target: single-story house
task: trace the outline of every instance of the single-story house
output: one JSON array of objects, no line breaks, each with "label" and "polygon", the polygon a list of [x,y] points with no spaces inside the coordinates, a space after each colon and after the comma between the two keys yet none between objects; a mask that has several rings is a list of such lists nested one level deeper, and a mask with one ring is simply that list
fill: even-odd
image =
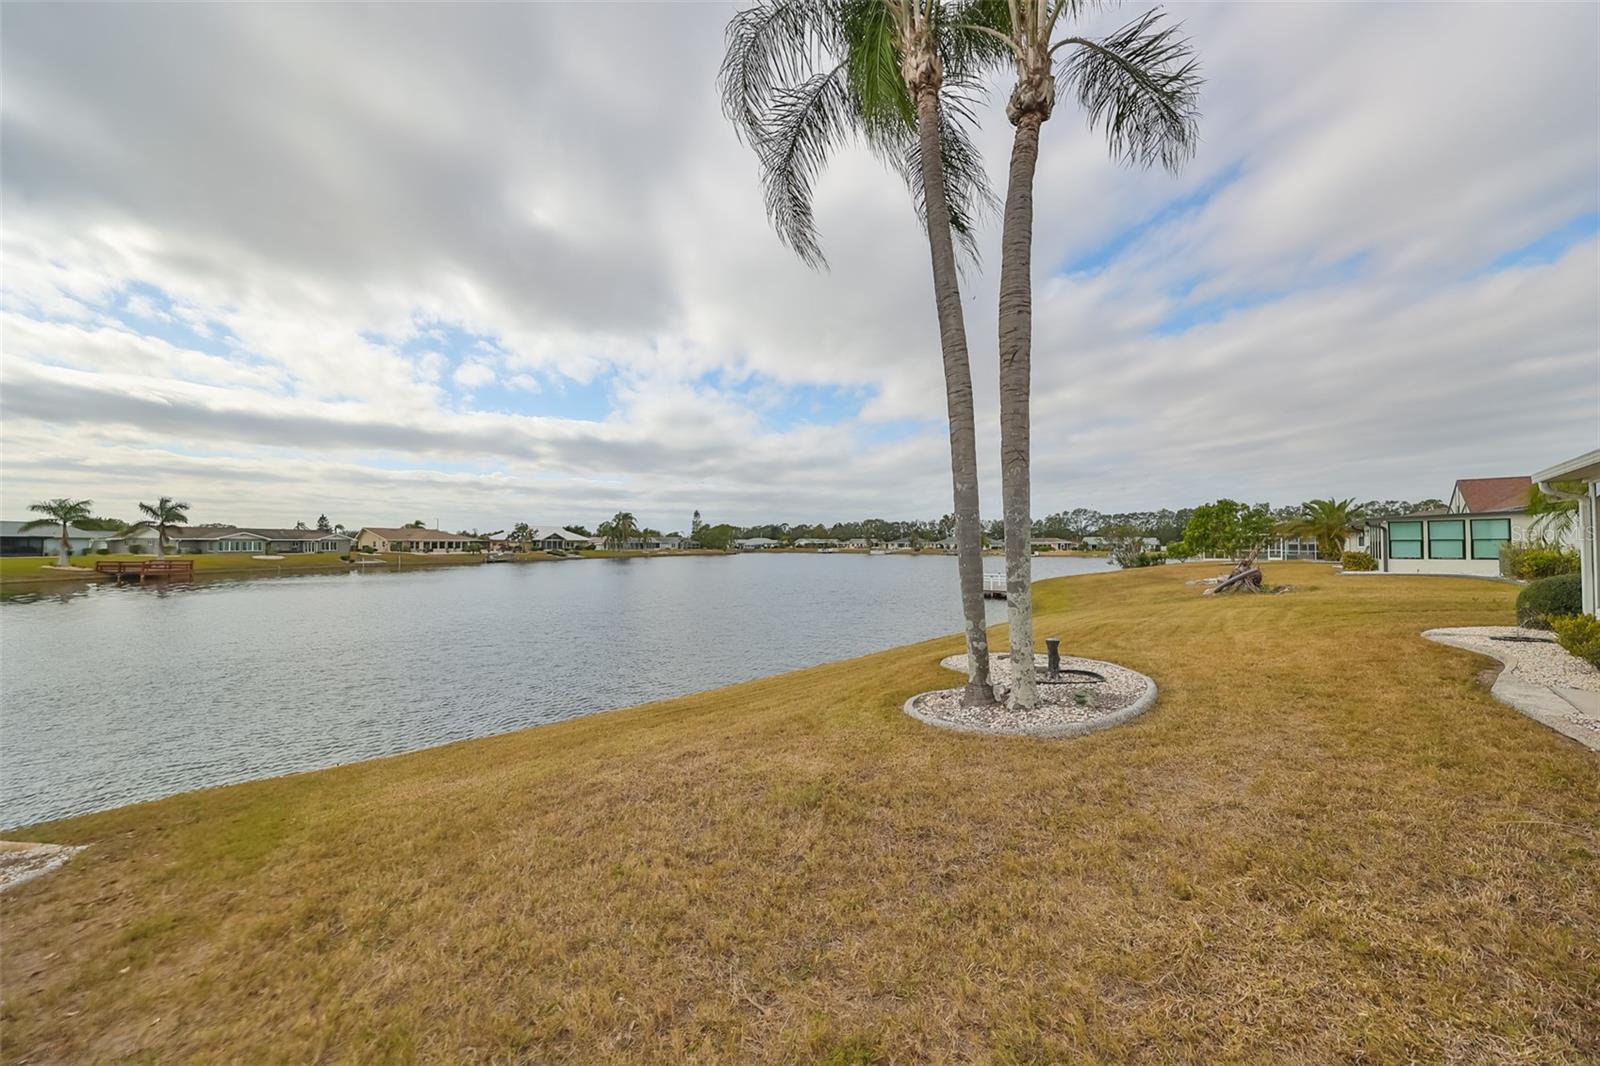
[{"label": "single-story house", "polygon": [[839,544],[839,540],[832,538],[800,538],[794,541],[794,547],[837,547]]},{"label": "single-story house", "polygon": [[487,541],[483,536],[461,534],[423,528],[363,527],[356,536],[354,546],[360,550],[369,549],[380,552],[462,552],[482,549]]},{"label": "single-story house", "polygon": [[1030,542],[1030,546],[1037,551],[1058,551],[1067,550],[1072,546],[1069,541],[1061,538],[1033,537]]},{"label": "single-story house", "polygon": [[844,547],[855,549],[866,549],[872,547],[872,541],[868,538],[861,537],[848,539],[844,543]]},{"label": "single-story house", "polygon": [[1448,574],[1499,576],[1501,545],[1537,539],[1537,517],[1528,513],[1528,496],[1533,482],[1531,476],[1458,479],[1446,510],[1385,517],[1367,521],[1363,531],[1364,547],[1358,548],[1372,554],[1382,572],[1410,574]]},{"label": "single-story house", "polygon": [[[59,554],[61,534],[60,524],[55,522],[23,530],[30,520],[0,521],[0,556],[54,556]],[[120,534],[104,531],[83,530],[69,525],[67,533],[69,554],[80,554],[110,548]]]},{"label": "single-story house", "polygon": [[781,546],[782,542],[776,539],[761,537],[736,539],[733,541],[734,547],[740,550],[764,550]]},{"label": "single-story house", "polygon": [[[1582,589],[1582,610],[1589,615],[1600,616],[1600,523],[1597,519],[1600,497],[1600,448],[1542,470],[1531,477],[1543,493],[1564,498],[1576,497],[1578,505],[1575,537],[1578,543]],[[1583,489],[1575,494],[1557,487],[1558,483],[1578,482]]]},{"label": "single-story house", "polygon": [[[1264,560],[1280,560],[1315,559],[1319,557],[1316,538],[1285,536],[1275,536],[1266,543],[1258,557]],[[1350,549],[1347,537],[1347,550],[1357,550],[1361,549]]]},{"label": "single-story house", "polygon": [[238,553],[245,554],[273,554],[348,553],[353,540],[347,533],[298,528],[290,529],[259,526],[207,525],[168,528],[167,550],[182,554]]},{"label": "single-story house", "polygon": [[532,530],[524,543],[529,547],[539,550],[578,550],[591,548],[591,538],[562,527],[537,527]]},{"label": "single-story house", "polygon": [[1099,550],[1109,546],[1109,539],[1098,536],[1086,536],[1081,541],[1082,547],[1089,550]]}]

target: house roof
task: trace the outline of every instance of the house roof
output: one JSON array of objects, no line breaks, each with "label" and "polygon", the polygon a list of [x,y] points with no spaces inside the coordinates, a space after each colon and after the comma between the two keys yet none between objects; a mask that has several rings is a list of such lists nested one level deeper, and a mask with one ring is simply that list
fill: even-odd
[{"label": "house roof", "polygon": [[[60,537],[60,523],[46,518],[45,524],[26,530],[21,529],[33,519],[11,521],[0,521],[0,535],[8,537],[20,536],[25,537]],[[121,535],[113,531],[99,531],[85,530],[68,525],[68,539],[115,539]]]},{"label": "house roof", "polygon": [[452,533],[426,528],[363,527],[360,532],[370,532],[385,540],[407,542],[419,540],[477,542],[486,539],[485,537]]},{"label": "house roof", "polygon": [[1454,488],[1460,493],[1468,512],[1519,510],[1526,508],[1532,483],[1531,477],[1527,476],[1458,479]]},{"label": "house roof", "polygon": [[1596,449],[1540,471],[1533,476],[1534,480],[1540,483],[1574,480],[1592,482],[1600,480],[1600,449]]},{"label": "house roof", "polygon": [[535,527],[530,532],[530,539],[537,541],[556,539],[575,541],[586,541],[590,538],[561,527]]},{"label": "house roof", "polygon": [[1526,507],[1515,507],[1490,511],[1454,512],[1435,510],[1386,516],[1367,520],[1366,527],[1383,526],[1394,521],[1415,521],[1427,519],[1467,519],[1493,517],[1509,517],[1526,513]]},{"label": "house roof", "polygon": [[185,540],[213,540],[236,537],[242,534],[254,535],[267,540],[318,540],[330,538],[348,538],[350,534],[333,531],[319,531],[315,529],[291,529],[257,526],[244,527],[212,525],[176,527],[169,528],[169,538]]}]

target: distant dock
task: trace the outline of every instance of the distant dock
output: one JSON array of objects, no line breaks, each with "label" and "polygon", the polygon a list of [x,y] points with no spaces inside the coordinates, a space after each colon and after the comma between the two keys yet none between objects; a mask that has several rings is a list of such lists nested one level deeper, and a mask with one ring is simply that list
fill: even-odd
[{"label": "distant dock", "polygon": [[153,559],[133,561],[101,561],[95,563],[95,573],[109,577],[119,583],[136,579],[143,585],[148,578],[165,579],[192,580],[194,569],[193,559]]},{"label": "distant dock", "polygon": [[1002,573],[994,573],[986,572],[983,576],[983,597],[993,599],[1003,599],[1007,598],[1006,575]]}]

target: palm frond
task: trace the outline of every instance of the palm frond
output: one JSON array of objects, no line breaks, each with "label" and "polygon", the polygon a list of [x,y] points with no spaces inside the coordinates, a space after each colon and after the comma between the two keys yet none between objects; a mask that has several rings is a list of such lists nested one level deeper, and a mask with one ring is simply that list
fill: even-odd
[{"label": "palm frond", "polygon": [[776,93],[809,77],[839,43],[834,4],[819,0],[765,0],[735,14],[725,30],[725,51],[717,79],[724,113],[743,140],[752,144],[759,138],[764,112]]},{"label": "palm frond", "polygon": [[1198,92],[1203,80],[1190,43],[1177,25],[1165,25],[1163,13],[1153,9],[1099,41],[1078,37],[1068,37],[1051,47],[1078,46],[1061,68],[1058,78],[1058,92],[1075,94],[1093,126],[1104,125],[1111,152],[1124,161],[1146,167],[1157,164],[1175,171],[1193,155],[1198,137]]},{"label": "palm frond", "polygon": [[761,163],[767,213],[781,240],[811,267],[825,266],[816,230],[812,199],[815,182],[830,152],[855,132],[843,64],[831,71],[809,77],[794,88],[778,90],[764,116],[757,148]]},{"label": "palm frond", "polygon": [[[946,84],[946,90],[940,97],[940,149],[946,199],[952,233],[961,247],[968,262],[977,263],[980,259],[976,241],[977,230],[983,219],[997,210],[999,202],[992,188],[979,151],[970,133],[977,124],[974,97]],[[926,200],[923,182],[920,140],[913,135],[907,139],[904,153],[900,160],[888,160],[900,174],[912,196],[919,221],[926,228]]]}]

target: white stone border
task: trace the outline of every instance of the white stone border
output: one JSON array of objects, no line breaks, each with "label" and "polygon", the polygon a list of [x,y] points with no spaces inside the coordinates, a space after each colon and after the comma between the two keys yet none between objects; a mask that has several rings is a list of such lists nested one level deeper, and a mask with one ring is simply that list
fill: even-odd
[{"label": "white stone border", "polygon": [[1472,635],[1471,628],[1446,628],[1425,631],[1421,634],[1424,638],[1439,644],[1500,660],[1503,668],[1490,690],[1491,696],[1505,705],[1593,750],[1600,751],[1600,740],[1594,732],[1570,720],[1575,707],[1552,688],[1524,680],[1517,675],[1517,660],[1514,645],[1503,649],[1494,646],[1492,640],[1479,643],[1466,639]]},{"label": "white stone border", "polygon": [[1144,713],[1154,704],[1158,693],[1157,685],[1150,677],[1127,667],[1101,660],[1075,658],[1074,669],[1083,663],[1114,668],[1134,675],[1144,681],[1144,689],[1129,706],[1089,720],[1023,729],[990,727],[969,723],[952,722],[925,714],[914,707],[916,700],[929,693],[918,693],[907,700],[903,707],[904,713],[925,724],[950,731],[991,736],[1054,739],[1072,738],[1120,725]]}]

